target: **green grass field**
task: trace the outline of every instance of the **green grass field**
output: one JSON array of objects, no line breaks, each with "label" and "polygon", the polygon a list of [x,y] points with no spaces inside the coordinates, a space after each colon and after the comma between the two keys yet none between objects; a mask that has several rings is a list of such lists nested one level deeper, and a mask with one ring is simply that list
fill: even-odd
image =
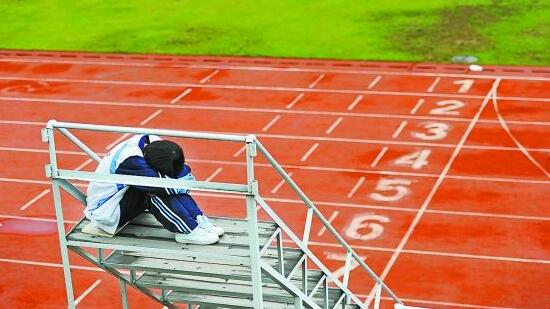
[{"label": "green grass field", "polygon": [[132,1],[94,1],[90,0],[68,1],[55,0],[30,1],[2,0],[0,4],[0,48],[13,49],[59,50],[107,52],[290,57],[448,62],[454,54],[476,55],[482,64],[550,65],[550,2],[530,0],[506,1],[492,1],[474,0],[466,1],[386,0],[372,1],[354,0],[296,1],[288,0],[266,1],[243,0],[231,1],[179,1],[175,0],[155,1],[136,0]]}]

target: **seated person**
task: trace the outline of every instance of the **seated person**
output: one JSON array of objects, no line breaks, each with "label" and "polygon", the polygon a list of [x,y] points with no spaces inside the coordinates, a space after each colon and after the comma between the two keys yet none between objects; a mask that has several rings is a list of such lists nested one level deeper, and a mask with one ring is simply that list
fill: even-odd
[{"label": "seated person", "polygon": [[[86,233],[105,236],[112,236],[126,224],[147,210],[168,230],[175,233],[175,240],[180,243],[197,244],[203,245],[216,243],[224,232],[222,228],[212,224],[189,194],[189,190],[168,188],[140,186],[95,182],[90,182],[87,192],[87,206],[84,211],[85,215],[91,222],[82,231]],[[181,147],[172,141],[162,140],[158,137],[153,135],[136,135],[114,147],[100,162],[96,172],[100,173],[194,180],[191,169],[185,162],[185,158]]]}]

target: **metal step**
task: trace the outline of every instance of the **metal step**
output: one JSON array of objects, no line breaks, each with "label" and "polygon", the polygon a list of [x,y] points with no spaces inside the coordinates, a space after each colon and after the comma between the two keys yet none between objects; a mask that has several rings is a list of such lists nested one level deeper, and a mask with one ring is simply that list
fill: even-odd
[{"label": "metal step", "polygon": [[[253,308],[252,299],[252,285],[250,281],[238,280],[228,280],[217,278],[185,275],[173,274],[163,274],[145,273],[136,281],[136,285],[151,288],[168,290],[172,290],[167,299],[171,302],[178,303],[189,303],[205,305],[209,308]],[[265,308],[294,308],[294,298],[289,293],[274,282],[265,282],[262,289]],[[329,295],[329,309],[333,307],[342,294],[341,290],[330,288],[328,293]],[[313,298],[314,302],[322,307],[325,301],[319,296]],[[345,305],[346,309],[358,308],[357,306],[351,305]],[[301,281],[296,279],[292,282],[299,286]],[[309,290],[313,287],[312,283],[309,287]]]},{"label": "metal step", "polygon": [[[250,266],[248,264],[236,262],[229,260],[221,260],[213,258],[195,257],[169,257],[149,253],[145,254],[143,253],[115,251],[105,260],[104,265],[112,268],[142,271],[160,272],[191,275],[198,274],[208,277],[214,277],[228,279],[233,279],[250,280],[251,276]],[[285,248],[284,253],[285,271],[287,275],[300,259],[303,255],[302,251],[295,249]],[[276,267],[278,266],[277,252],[275,248],[269,248],[263,257],[271,266]]]},{"label": "metal step", "polygon": [[[104,237],[82,233],[81,229],[90,222],[84,218],[67,236],[68,246],[114,249],[141,252],[158,252],[165,256],[171,255],[178,256],[202,256],[220,259],[231,259],[235,261],[241,261],[246,266],[249,262],[249,239],[246,220],[210,217],[212,222],[224,228],[226,232],[216,244],[207,246],[201,245],[182,244],[175,242],[173,233],[166,230],[156,221],[152,215],[147,213],[142,215],[119,231],[115,237]],[[261,247],[267,242],[277,229],[276,224],[269,222],[258,222],[259,229],[259,242]]]}]

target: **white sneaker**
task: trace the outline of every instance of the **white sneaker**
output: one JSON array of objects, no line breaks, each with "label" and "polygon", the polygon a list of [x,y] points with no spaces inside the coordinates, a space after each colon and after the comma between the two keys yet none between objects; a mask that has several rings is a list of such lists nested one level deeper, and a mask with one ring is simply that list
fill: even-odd
[{"label": "white sneaker", "polygon": [[177,243],[193,244],[206,245],[213,244],[219,241],[219,237],[215,234],[211,233],[204,229],[198,226],[188,234],[178,233],[175,234],[175,239]]},{"label": "white sneaker", "polygon": [[196,220],[199,226],[200,227],[206,230],[211,233],[213,233],[221,237],[224,233],[224,229],[211,223],[206,215],[200,215],[196,217]]},{"label": "white sneaker", "polygon": [[87,234],[105,237],[113,237],[114,235],[107,232],[100,228],[96,226],[91,222],[90,222],[80,230],[82,231],[80,232]]}]

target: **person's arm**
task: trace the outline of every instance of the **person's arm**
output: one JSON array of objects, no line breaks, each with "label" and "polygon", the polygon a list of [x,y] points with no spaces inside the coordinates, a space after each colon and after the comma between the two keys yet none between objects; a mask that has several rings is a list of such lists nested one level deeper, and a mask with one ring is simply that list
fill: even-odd
[{"label": "person's arm", "polygon": [[[150,166],[143,157],[137,156],[132,156],[123,161],[115,171],[116,174],[127,175],[140,176],[160,178],[169,178],[161,174]],[[137,189],[151,194],[158,195],[169,195],[185,193],[188,190],[171,188],[153,187],[133,185]]]}]

